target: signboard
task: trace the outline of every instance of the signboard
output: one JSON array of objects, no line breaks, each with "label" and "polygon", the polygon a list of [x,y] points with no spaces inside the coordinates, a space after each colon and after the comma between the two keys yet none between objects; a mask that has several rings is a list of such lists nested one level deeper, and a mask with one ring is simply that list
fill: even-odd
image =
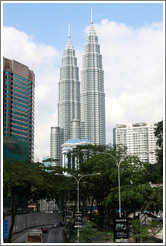
[{"label": "signboard", "polygon": [[3,239],[7,239],[8,237],[8,220],[3,220]]},{"label": "signboard", "polygon": [[114,223],[114,242],[128,242],[128,222],[127,218],[115,218]]},{"label": "signboard", "polygon": [[74,225],[74,228],[81,228],[83,226],[81,225]]},{"label": "signboard", "polygon": [[82,213],[77,212],[76,214],[75,212],[75,224],[74,222],[75,226],[81,226],[82,224]]}]

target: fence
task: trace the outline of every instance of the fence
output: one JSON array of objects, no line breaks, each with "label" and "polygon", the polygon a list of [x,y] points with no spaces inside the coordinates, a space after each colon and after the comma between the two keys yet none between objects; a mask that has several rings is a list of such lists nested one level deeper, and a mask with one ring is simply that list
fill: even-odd
[{"label": "fence", "polygon": [[[15,220],[15,225],[13,229],[13,233],[21,231],[27,228],[34,227],[32,226],[50,225],[54,223],[54,222],[58,222],[62,220],[62,218],[61,214],[55,213],[41,213],[35,212],[37,213],[31,213],[19,215],[16,215]],[[8,230],[9,230],[11,223],[11,216],[6,216],[5,219],[8,220]]]}]

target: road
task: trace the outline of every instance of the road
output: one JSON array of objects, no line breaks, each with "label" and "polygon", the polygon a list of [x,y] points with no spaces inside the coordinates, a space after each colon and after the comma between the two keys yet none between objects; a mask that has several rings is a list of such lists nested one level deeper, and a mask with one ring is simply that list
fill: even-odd
[{"label": "road", "polygon": [[[63,233],[64,227],[60,227],[54,228],[51,226],[49,226],[47,227],[48,231],[47,233],[43,233],[43,243],[66,243],[65,238],[63,235]],[[30,229],[26,230],[22,235],[19,235],[16,239],[11,242],[13,243],[26,243],[26,238],[28,231],[32,230]]]}]

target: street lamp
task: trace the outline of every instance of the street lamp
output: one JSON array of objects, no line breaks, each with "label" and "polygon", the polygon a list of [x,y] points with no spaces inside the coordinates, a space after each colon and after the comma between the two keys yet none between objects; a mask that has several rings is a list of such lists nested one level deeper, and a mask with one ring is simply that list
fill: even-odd
[{"label": "street lamp", "polygon": [[[100,175],[102,173],[96,173],[92,174],[88,174],[82,175],[78,178],[75,176],[71,174],[66,175],[69,177],[72,177],[76,180],[77,184],[77,211],[79,214],[79,184],[81,179],[86,176]],[[79,244],[79,226],[77,229],[77,241]]]},{"label": "street lamp", "polygon": [[118,161],[112,154],[104,152],[97,152],[97,154],[103,154],[111,156],[116,162],[116,164],[118,168],[118,184],[119,198],[119,216],[121,219],[121,198],[120,183],[120,165],[123,160],[127,155],[128,154],[125,155]]},{"label": "street lamp", "polygon": [[[79,185],[80,181],[83,177],[96,175],[100,175],[102,173],[95,173],[82,175],[79,177],[78,178],[72,174],[64,173],[65,174],[60,174],[58,175],[63,175],[68,177],[72,177],[76,180],[77,184],[77,213],[79,213]],[[79,227],[77,227],[77,241],[79,244]],[[54,174],[57,175],[59,174]]]},{"label": "street lamp", "polygon": [[79,212],[79,184],[81,179],[86,176],[100,175],[102,173],[96,173],[92,174],[88,174],[82,175],[78,178],[75,176],[71,174],[67,174],[66,176],[75,178],[75,179],[77,183],[77,212]]}]

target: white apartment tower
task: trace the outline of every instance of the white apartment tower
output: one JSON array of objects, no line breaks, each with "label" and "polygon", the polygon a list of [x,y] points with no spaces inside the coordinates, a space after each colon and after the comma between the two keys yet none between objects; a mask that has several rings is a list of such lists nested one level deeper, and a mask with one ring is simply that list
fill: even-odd
[{"label": "white apartment tower", "polygon": [[146,162],[153,164],[157,162],[156,161],[155,151],[157,147],[156,142],[157,140],[155,136],[155,129],[157,128],[157,124],[155,124],[151,122],[147,123],[130,123],[125,125],[121,124],[117,124],[116,127],[113,132],[114,138],[114,143],[116,146],[116,150],[120,147],[126,147],[127,149],[127,154],[130,155],[134,155],[138,156],[141,161]]},{"label": "white apartment tower", "polygon": [[98,38],[95,31],[93,24],[92,15],[91,16],[91,25],[89,33],[87,37],[86,42],[84,47],[83,62],[83,66],[81,74],[81,139],[86,139],[90,140],[93,144],[101,144],[99,145],[105,144],[105,104],[104,81],[104,72],[102,69],[102,56],[100,53],[100,46],[98,43]]}]

